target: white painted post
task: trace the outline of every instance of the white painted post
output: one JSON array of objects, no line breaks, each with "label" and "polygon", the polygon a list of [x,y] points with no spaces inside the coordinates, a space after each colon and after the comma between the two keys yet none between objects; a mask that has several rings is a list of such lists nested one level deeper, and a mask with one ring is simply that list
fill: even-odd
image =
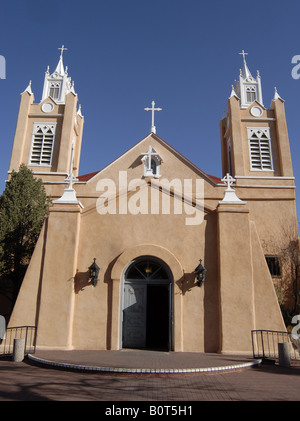
[{"label": "white painted post", "polygon": [[16,338],[14,339],[13,354],[13,361],[18,362],[22,362],[24,358],[25,346],[25,338]]},{"label": "white painted post", "polygon": [[285,367],[289,367],[290,365],[290,354],[289,343],[287,342],[280,342],[282,343],[278,343],[279,364],[281,366]]},{"label": "white painted post", "polygon": [[0,315],[0,341],[5,338],[6,328],[6,321],[4,317],[5,316]]}]

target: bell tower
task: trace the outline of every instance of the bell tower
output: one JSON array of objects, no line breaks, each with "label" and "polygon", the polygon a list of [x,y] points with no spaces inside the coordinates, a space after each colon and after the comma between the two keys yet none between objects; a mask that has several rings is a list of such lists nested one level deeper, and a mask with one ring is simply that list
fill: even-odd
[{"label": "bell tower", "polygon": [[62,182],[70,172],[70,164],[71,154],[73,154],[73,173],[75,177],[78,175],[84,119],[81,113],[81,108],[77,106],[78,98],[74,88],[74,84],[68,74],[68,68],[63,65],[63,54],[66,48],[62,45],[59,61],[54,72],[50,74],[48,66],[45,76],[42,97],[40,103],[35,103],[31,82],[22,94],[20,104],[10,164],[9,173],[13,170],[17,171],[22,163],[26,164],[36,176],[47,183]]},{"label": "bell tower", "polygon": [[220,122],[223,177],[229,173],[240,182],[247,179],[255,180],[260,179],[271,179],[278,180],[278,177],[293,179],[293,173],[289,142],[284,105],[284,101],[279,95],[276,88],[270,108],[266,108],[263,103],[261,81],[258,71],[256,79],[252,76],[245,59],[246,54],[243,49],[241,54],[243,58],[243,69],[240,70],[239,79],[232,88],[231,94],[228,100],[228,112]]}]

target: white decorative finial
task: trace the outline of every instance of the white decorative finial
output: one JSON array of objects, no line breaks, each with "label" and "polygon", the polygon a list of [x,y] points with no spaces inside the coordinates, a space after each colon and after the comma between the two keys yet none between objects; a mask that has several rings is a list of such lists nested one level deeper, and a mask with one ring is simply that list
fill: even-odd
[{"label": "white decorative finial", "polygon": [[162,111],[162,109],[160,108],[155,108],[155,103],[156,102],[152,101],[152,108],[146,108],[143,110],[148,111],[152,111],[152,120],[151,131],[152,133],[156,133],[156,128],[154,124],[154,112],[157,111]]},{"label": "white decorative finial", "polygon": [[222,201],[219,201],[219,204],[246,204],[246,202],[239,199],[236,194],[234,189],[231,187],[236,181],[228,172],[225,177],[223,177],[221,181],[227,186],[224,197]]},{"label": "white decorative finial", "polygon": [[280,99],[282,100],[282,99],[278,93],[277,89],[278,88],[274,87],[274,96],[273,101],[277,101],[275,100]]},{"label": "white decorative finial", "polygon": [[24,92],[28,92],[31,96],[33,94],[31,86],[32,81],[30,80],[29,84],[25,90]]},{"label": "white decorative finial", "polygon": [[238,97],[237,96],[237,94],[236,94],[234,86],[232,84],[232,90],[231,91],[230,98],[234,96]]},{"label": "white decorative finial", "polygon": [[77,115],[80,115],[82,118],[81,104],[79,104],[79,109],[78,107]]},{"label": "white decorative finial", "polygon": [[75,96],[76,94],[74,86],[74,81],[72,81],[71,86],[68,92],[72,92]]},{"label": "white decorative finial", "polygon": [[235,183],[236,180],[228,173],[227,173],[225,177],[223,177],[221,181],[225,184],[227,184],[227,189],[230,190],[234,190],[231,187],[231,185]]},{"label": "white decorative finial", "polygon": [[75,189],[74,191],[73,184],[79,180],[75,178],[73,174],[73,160],[74,154],[75,138],[73,138],[71,153],[70,164],[69,169],[69,173],[65,180],[68,184],[68,187],[64,190],[64,194],[63,195],[60,199],[56,200],[55,200],[51,203],[58,204],[74,204],[78,205],[82,208],[84,207],[83,206],[80,201],[77,200]]},{"label": "white decorative finial", "polygon": [[73,138],[72,144],[71,155],[69,169],[69,173],[65,181],[69,183],[69,189],[72,189],[73,187],[73,182],[74,184],[77,180],[78,181],[73,175],[73,160],[74,154],[75,138]]}]

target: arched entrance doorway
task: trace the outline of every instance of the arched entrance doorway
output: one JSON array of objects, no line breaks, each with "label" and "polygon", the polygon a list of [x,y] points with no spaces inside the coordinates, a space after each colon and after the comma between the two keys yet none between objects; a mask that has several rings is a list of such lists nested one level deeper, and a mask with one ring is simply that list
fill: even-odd
[{"label": "arched entrance doorway", "polygon": [[121,323],[122,327],[122,348],[130,348],[168,350],[173,350],[173,283],[171,271],[165,263],[154,257],[144,256],[136,259],[129,264],[124,273],[123,278],[122,317]]}]

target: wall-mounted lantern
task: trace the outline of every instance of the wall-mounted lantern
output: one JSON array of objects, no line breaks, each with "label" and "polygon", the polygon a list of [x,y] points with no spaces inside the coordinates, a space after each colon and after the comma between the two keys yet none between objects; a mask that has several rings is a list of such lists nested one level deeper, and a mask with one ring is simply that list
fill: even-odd
[{"label": "wall-mounted lantern", "polygon": [[97,285],[99,270],[100,272],[100,268],[96,263],[96,258],[94,258],[94,262],[93,263],[89,268],[89,273],[91,280],[92,283],[94,287]]},{"label": "wall-mounted lantern", "polygon": [[200,262],[199,264],[195,270],[194,272],[195,272],[197,280],[197,284],[200,288],[205,280],[206,275],[207,271],[205,267],[202,265],[202,261],[200,258]]}]

